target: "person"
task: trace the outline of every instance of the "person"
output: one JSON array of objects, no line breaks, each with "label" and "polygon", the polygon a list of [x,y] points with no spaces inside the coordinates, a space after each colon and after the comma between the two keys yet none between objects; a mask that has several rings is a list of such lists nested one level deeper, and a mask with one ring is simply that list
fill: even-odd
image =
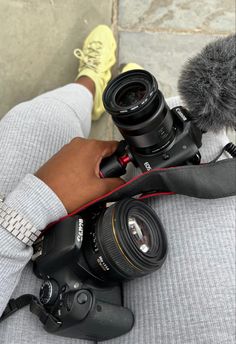
[{"label": "person", "polygon": [[[0,122],[0,192],[6,195],[3,204],[22,216],[30,223],[33,235],[32,240],[50,223],[61,218],[81,205],[111,190],[125,182],[119,178],[100,179],[99,174],[99,165],[102,158],[111,155],[117,147],[117,143],[84,139],[89,135],[91,123],[91,113],[94,120],[98,119],[104,111],[101,95],[111,75],[111,68],[115,62],[116,42],[110,29],[101,24],[91,32],[85,41],[82,50],[78,49],[74,53],[80,59],[79,73],[75,82],[37,97],[30,101],[22,103],[11,109]],[[234,263],[235,197],[230,197],[222,199],[208,200],[197,199],[179,195],[152,197],[146,202],[155,209],[165,226],[169,242],[169,253],[163,268],[148,276],[124,283],[124,302],[135,314],[135,325],[130,333],[107,342],[113,344],[140,344],[145,342],[149,344],[191,344],[234,343],[234,291]],[[8,231],[0,216],[0,315],[3,312],[9,299],[27,293],[37,295],[42,281],[33,276],[31,260],[32,248]],[[37,318],[25,307],[0,324],[0,343],[5,344],[23,344],[56,343],[60,344],[89,343],[88,341],[55,336],[46,332]],[[212,133],[203,136],[202,162],[212,160],[228,141],[227,135],[223,132],[216,135]],[[180,103],[180,99],[176,97],[168,100],[168,105],[172,107]],[[138,67],[130,64],[126,69]]]}]

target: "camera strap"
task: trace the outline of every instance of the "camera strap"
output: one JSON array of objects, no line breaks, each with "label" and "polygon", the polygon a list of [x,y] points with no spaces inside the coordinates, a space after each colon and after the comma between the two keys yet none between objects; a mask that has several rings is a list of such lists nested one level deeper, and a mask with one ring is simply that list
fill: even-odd
[{"label": "camera strap", "polygon": [[15,299],[14,298],[10,299],[1,317],[0,318],[0,323],[22,308],[28,305],[30,305],[30,311],[35,314],[44,325],[48,324],[47,325],[47,327],[51,329],[51,331],[55,330],[59,327],[61,326],[61,322],[57,319],[51,314],[47,312],[45,308],[43,306],[35,296],[31,294],[25,294]]},{"label": "camera strap", "polygon": [[179,194],[197,198],[212,199],[226,197],[236,195],[236,158],[231,158],[215,162],[197,165],[192,165],[164,168],[159,168],[140,174],[129,181],[110,192],[86,204],[60,220],[64,220],[67,216],[72,216],[89,207],[95,204],[118,201],[124,198],[139,195],[141,199],[155,196],[175,194]]},{"label": "camera strap", "polygon": [[17,311],[26,306],[30,304],[36,298],[34,295],[30,294],[25,294],[15,299],[10,299],[1,317],[0,318],[0,323],[13,314]]}]

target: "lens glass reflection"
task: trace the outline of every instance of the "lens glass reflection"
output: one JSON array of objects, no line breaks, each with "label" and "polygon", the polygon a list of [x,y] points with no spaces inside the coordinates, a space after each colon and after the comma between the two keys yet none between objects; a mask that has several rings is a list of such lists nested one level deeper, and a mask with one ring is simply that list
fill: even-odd
[{"label": "lens glass reflection", "polygon": [[137,216],[129,216],[128,219],[128,226],[131,236],[132,236],[136,246],[144,253],[147,253],[150,249],[151,241],[149,233],[149,229],[148,229],[146,224],[142,219]]},{"label": "lens glass reflection", "polygon": [[146,93],[146,89],[144,84],[140,83],[130,83],[121,88],[118,92],[116,96],[116,104],[121,107],[128,107],[134,105],[143,99]]}]

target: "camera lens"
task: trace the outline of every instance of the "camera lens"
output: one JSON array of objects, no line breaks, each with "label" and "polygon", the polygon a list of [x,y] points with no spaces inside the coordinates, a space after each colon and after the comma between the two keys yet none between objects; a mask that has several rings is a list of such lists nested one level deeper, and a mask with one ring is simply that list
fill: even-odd
[{"label": "camera lens", "polygon": [[103,94],[103,101],[106,111],[111,114],[114,122],[123,136],[134,150],[143,154],[151,154],[160,151],[169,145],[173,141],[174,137],[173,119],[170,110],[167,105],[162,94],[159,90],[157,81],[150,73],[144,70],[133,70],[121,74],[109,83]]},{"label": "camera lens", "polygon": [[112,281],[131,279],[148,274],[160,268],[164,261],[167,253],[167,241],[165,232],[162,224],[155,212],[143,202],[132,199],[125,199],[110,206],[99,218],[95,226],[87,230],[87,238],[83,241],[86,245],[84,251],[87,262],[94,274],[107,281]]}]

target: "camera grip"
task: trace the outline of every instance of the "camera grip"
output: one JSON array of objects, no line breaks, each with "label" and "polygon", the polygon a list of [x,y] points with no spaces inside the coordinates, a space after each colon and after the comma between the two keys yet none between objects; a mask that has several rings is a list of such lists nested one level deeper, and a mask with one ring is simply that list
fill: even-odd
[{"label": "camera grip", "polygon": [[131,310],[128,309],[119,305],[112,304],[98,300],[95,300],[94,307],[88,315],[84,322],[84,326],[88,325],[87,326],[87,333],[91,339],[91,334],[95,341],[101,341],[111,339],[125,334],[131,330],[134,324],[134,316]]},{"label": "camera grip", "polygon": [[60,336],[97,341],[108,340],[122,335],[128,332],[132,329],[134,322],[134,314],[127,308],[123,307],[119,304],[113,304],[104,301],[97,298],[93,290],[89,289],[82,289],[77,292],[70,292],[65,295],[62,308],[60,308],[60,325],[58,326],[51,322],[51,317],[45,324],[46,331]]}]

